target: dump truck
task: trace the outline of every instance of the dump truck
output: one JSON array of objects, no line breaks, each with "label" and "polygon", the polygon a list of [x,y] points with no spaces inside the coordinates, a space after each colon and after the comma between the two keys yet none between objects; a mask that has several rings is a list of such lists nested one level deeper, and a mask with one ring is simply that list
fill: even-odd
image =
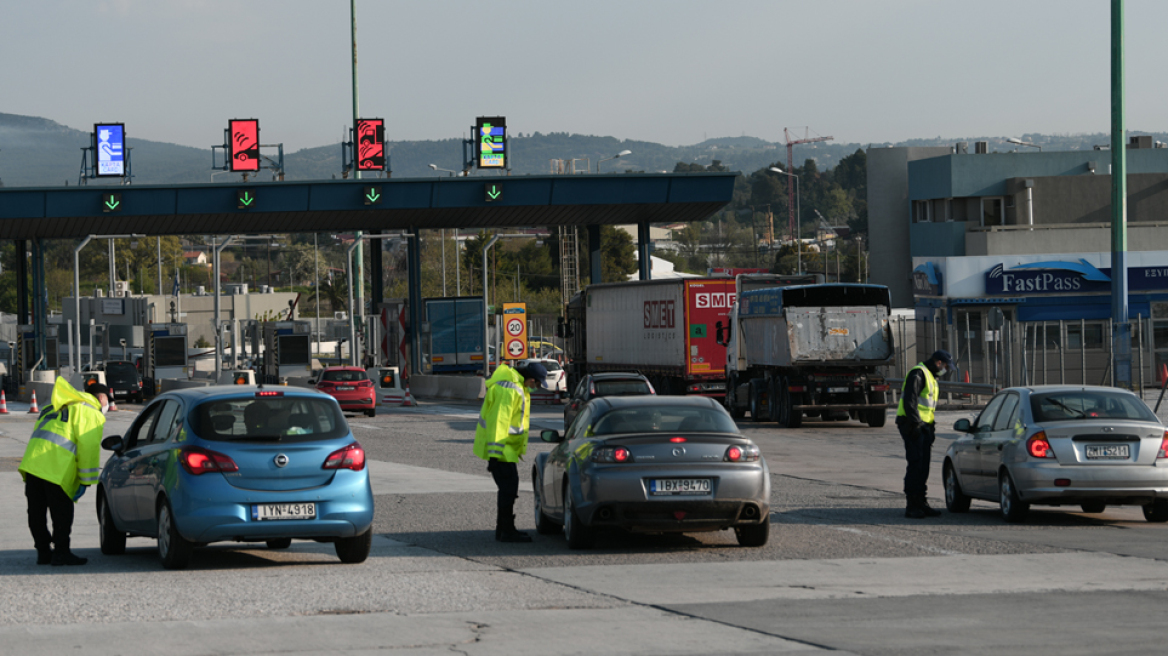
[{"label": "dump truck", "polygon": [[716,340],[726,348],[726,393],[722,401],[734,418],[744,418],[748,412],[754,422],[774,421],[787,428],[799,428],[804,417],[832,420],[856,419],[874,428],[885,425],[889,384],[876,368],[889,363],[895,351],[888,322],[891,295],[885,286],[861,284],[813,284],[739,291],[729,321],[716,324]]}]

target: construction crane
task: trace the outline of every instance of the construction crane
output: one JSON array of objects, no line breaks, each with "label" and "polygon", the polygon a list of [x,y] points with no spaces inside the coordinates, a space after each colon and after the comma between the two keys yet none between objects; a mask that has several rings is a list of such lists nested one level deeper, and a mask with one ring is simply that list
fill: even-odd
[{"label": "construction crane", "polygon": [[[793,174],[793,146],[799,144],[812,143],[832,140],[833,136],[821,136],[811,137],[809,127],[804,127],[804,138],[800,139],[792,140],[789,128],[784,128],[784,134],[787,150],[787,172]],[[798,233],[796,230],[795,203],[794,191],[788,183],[788,198],[789,230],[791,235],[798,241]]]}]

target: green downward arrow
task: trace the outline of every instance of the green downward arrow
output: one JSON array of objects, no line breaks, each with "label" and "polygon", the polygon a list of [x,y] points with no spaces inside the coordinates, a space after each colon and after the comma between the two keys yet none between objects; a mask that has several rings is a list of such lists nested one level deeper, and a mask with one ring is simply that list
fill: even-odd
[{"label": "green downward arrow", "polygon": [[375,190],[371,190],[369,194],[366,195],[366,198],[371,202],[376,202],[380,198],[380,194]]},{"label": "green downward arrow", "polygon": [[116,208],[120,205],[120,201],[116,200],[116,196],[111,196],[105,203],[106,207],[112,210]]},{"label": "green downward arrow", "polygon": [[254,200],[254,198],[250,196],[250,192],[245,192],[242,198],[241,197],[241,202],[246,206],[250,205]]},{"label": "green downward arrow", "polygon": [[497,199],[501,193],[497,188],[493,185],[491,189],[488,191],[488,195],[493,199]]}]

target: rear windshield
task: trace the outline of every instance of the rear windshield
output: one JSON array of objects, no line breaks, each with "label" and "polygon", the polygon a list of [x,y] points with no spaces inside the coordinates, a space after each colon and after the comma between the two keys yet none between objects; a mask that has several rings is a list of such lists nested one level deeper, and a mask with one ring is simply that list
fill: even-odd
[{"label": "rear windshield", "polygon": [[137,370],[134,365],[127,363],[111,363],[106,365],[105,370],[108,376],[137,376]]},{"label": "rear windshield", "polygon": [[323,372],[322,380],[334,382],[357,382],[367,379],[366,372],[354,370],[332,370]]},{"label": "rear windshield", "polygon": [[548,372],[553,372],[561,370],[561,366],[557,362],[553,361],[542,361],[541,364],[543,364]]},{"label": "rear windshield", "polygon": [[648,405],[632,408],[623,408],[610,411],[597,420],[592,430],[592,434],[597,435],[637,432],[659,433],[664,432],[704,432],[737,433],[737,427],[726,412],[711,408],[702,408],[671,406],[655,406]]},{"label": "rear windshield", "polygon": [[221,441],[244,440],[277,440],[281,442],[299,442],[338,438],[347,434],[350,430],[332,399],[305,397],[244,397],[232,399],[209,401],[197,406],[191,414],[191,421],[195,434],[204,439]]},{"label": "rear windshield", "polygon": [[627,380],[618,380],[594,381],[595,396],[646,395],[652,393],[646,382],[634,379]]},{"label": "rear windshield", "polygon": [[1032,412],[1037,422],[1104,418],[1109,419],[1124,419],[1154,422],[1159,421],[1145,404],[1133,395],[1106,391],[1072,390],[1072,391],[1032,394],[1031,399]]}]

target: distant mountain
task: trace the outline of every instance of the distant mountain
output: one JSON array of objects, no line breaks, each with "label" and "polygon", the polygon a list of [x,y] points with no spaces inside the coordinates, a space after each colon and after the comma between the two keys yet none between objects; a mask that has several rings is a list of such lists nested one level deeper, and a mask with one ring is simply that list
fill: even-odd
[{"label": "distant mountain", "polygon": [[[546,174],[553,171],[553,160],[574,160],[576,171],[595,171],[599,162],[627,149],[632,154],[604,162],[601,172],[639,171],[644,172],[672,171],[678,162],[709,164],[716,159],[731,170],[752,172],[786,160],[786,145],[748,136],[713,138],[694,145],[675,147],[655,143],[562,132],[514,134],[510,142],[513,175]],[[82,148],[89,145],[89,134],[43,118],[0,113],[0,183],[8,187],[77,185]],[[207,182],[211,180],[211,150],[129,138],[135,184],[167,184]],[[460,170],[463,150],[461,139],[389,142],[389,154],[393,177],[429,177],[448,174],[429,169],[430,164],[449,170]],[[798,166],[813,158],[821,170],[834,167],[839,160],[862,148],[896,146],[941,146],[963,141],[969,142],[988,141],[991,151],[1003,152],[1026,148],[1007,143],[1005,137],[937,138],[874,144],[824,142],[794,146],[793,161]],[[328,179],[341,176],[341,144],[285,153],[286,180]],[[1022,134],[1019,138],[1042,146],[1044,150],[1087,150],[1110,141],[1105,133],[1085,135],[1056,135]],[[1151,133],[1156,140],[1168,141],[1167,133]],[[259,179],[272,175],[266,170]],[[230,176],[217,176],[221,182]]]}]

